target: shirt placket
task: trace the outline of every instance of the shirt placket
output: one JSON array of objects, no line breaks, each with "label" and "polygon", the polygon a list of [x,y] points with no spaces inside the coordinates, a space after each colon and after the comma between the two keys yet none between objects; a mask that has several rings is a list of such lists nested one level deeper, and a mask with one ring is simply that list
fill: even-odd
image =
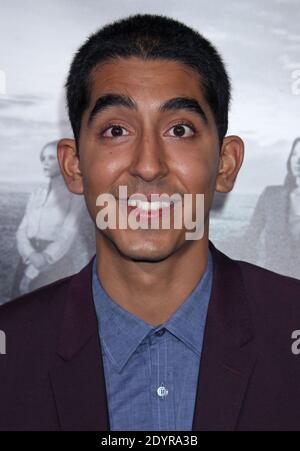
[{"label": "shirt placket", "polygon": [[152,404],[153,422],[154,430],[173,430],[175,425],[174,396],[174,389],[173,372],[170,366],[171,362],[170,356],[172,351],[171,348],[171,342],[168,338],[168,332],[164,329],[162,329],[150,335],[149,340],[151,367],[151,394]]}]

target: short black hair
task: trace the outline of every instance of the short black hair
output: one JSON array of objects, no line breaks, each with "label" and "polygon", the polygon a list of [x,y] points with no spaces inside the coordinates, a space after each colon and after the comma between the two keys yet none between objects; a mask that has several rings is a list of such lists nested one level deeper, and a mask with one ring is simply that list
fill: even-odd
[{"label": "short black hair", "polygon": [[113,22],[103,27],[89,37],[76,53],[72,62],[66,83],[66,94],[69,117],[78,149],[82,115],[88,106],[90,98],[90,77],[92,70],[99,64],[110,59],[137,57],[145,60],[160,59],[167,59],[182,63],[197,71],[200,76],[202,89],[205,97],[212,110],[218,131],[219,139],[221,144],[228,128],[228,113],[230,102],[230,81],[221,57],[213,45],[195,30],[176,20],[165,16],[153,14],[136,14]]}]

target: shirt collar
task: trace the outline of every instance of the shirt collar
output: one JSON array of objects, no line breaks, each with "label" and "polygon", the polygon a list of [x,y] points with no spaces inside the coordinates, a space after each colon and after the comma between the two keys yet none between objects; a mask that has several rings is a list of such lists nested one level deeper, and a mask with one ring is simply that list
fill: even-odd
[{"label": "shirt collar", "polygon": [[203,336],[205,325],[208,305],[211,291],[213,275],[213,267],[211,251],[209,249],[207,267],[202,277],[193,291],[189,296],[166,322],[156,327],[152,326],[123,308],[118,304],[112,300],[104,290],[98,277],[96,266],[96,257],[94,257],[93,264],[93,274],[92,278],[93,296],[98,321],[101,344],[105,352],[117,371],[121,371],[133,353],[148,334],[151,334],[164,327],[191,349],[200,356],[201,355]]}]

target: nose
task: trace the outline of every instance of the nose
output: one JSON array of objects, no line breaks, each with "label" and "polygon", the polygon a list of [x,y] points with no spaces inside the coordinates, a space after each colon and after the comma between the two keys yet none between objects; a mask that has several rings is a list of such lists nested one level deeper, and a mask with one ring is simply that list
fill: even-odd
[{"label": "nose", "polygon": [[152,131],[144,132],[136,146],[133,159],[130,168],[130,173],[134,176],[138,177],[148,182],[152,182],[156,179],[159,179],[167,175],[169,171],[165,156],[164,146]]}]

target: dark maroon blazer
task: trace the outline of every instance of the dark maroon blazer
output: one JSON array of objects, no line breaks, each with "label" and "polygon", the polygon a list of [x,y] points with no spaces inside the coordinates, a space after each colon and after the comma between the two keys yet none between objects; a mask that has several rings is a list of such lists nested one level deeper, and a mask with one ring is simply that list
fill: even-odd
[{"label": "dark maroon blazer", "polygon": [[[300,355],[292,352],[292,332],[300,329],[300,281],[277,274],[248,263],[233,260],[216,249],[210,241],[214,265],[213,285],[206,324],[194,413],[193,430],[300,430]],[[109,430],[109,422],[102,357],[95,310],[92,297],[92,260],[80,272],[22,296],[0,307],[0,329],[6,333],[6,354],[0,356],[0,430]]]}]

